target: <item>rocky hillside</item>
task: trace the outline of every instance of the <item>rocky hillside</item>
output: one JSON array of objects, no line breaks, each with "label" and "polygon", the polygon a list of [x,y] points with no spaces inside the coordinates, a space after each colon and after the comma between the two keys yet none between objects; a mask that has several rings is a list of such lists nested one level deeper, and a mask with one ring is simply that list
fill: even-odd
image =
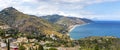
[{"label": "rocky hillside", "polygon": [[35,16],[28,15],[21,12],[12,7],[7,7],[9,8],[6,8],[1,11],[0,12],[0,24],[3,25],[8,25],[12,28],[16,28],[17,29],[21,32],[32,33],[37,33],[48,34],[46,35],[52,34],[61,35],[59,31],[62,27],[61,27],[58,25],[54,25],[43,19],[39,18]]}]

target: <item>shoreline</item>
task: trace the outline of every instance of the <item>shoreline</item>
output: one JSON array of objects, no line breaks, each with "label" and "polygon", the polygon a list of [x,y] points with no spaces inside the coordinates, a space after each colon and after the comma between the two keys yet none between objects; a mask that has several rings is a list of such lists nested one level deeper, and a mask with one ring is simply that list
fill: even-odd
[{"label": "shoreline", "polygon": [[[88,24],[89,24],[91,23],[87,23],[85,24],[81,24],[73,25],[69,27],[69,33],[68,31],[67,35],[70,36],[70,32],[76,28],[76,27]],[[71,40],[75,40],[74,39],[70,37]]]},{"label": "shoreline", "polygon": [[85,24],[79,24],[73,25],[69,27],[69,33],[74,29],[79,26],[86,25],[86,24],[90,24],[91,23],[87,23]]},{"label": "shoreline", "polygon": [[[76,28],[77,27],[82,25],[80,24],[81,25],[78,24],[76,25],[74,25],[70,26],[68,31],[67,35],[70,36],[70,32]],[[74,39],[70,37],[71,40],[75,40]]]},{"label": "shoreline", "polygon": [[69,31],[69,33],[77,27],[82,25],[72,25],[74,26],[70,26]]},{"label": "shoreline", "polygon": [[[78,24],[76,25],[69,26],[67,35],[70,36],[70,32],[77,27],[81,25]],[[71,39],[72,39],[72,38],[71,37]]]}]

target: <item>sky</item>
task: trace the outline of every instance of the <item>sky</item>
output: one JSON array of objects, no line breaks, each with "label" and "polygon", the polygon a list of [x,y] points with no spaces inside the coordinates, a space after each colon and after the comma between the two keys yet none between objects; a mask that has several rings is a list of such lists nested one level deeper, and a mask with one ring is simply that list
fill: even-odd
[{"label": "sky", "polygon": [[48,15],[57,14],[67,16],[78,17],[82,18],[86,18],[96,20],[120,20],[120,0],[0,0],[0,5],[1,3],[0,7],[0,11],[1,10],[8,7],[13,7],[22,12],[26,14],[36,15],[37,16]]}]

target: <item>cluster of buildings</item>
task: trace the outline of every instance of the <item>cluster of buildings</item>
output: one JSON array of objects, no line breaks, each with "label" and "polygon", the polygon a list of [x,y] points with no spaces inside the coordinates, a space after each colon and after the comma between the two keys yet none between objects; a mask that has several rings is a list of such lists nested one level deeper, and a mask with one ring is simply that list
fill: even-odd
[{"label": "cluster of buildings", "polygon": [[[22,38],[15,39],[9,38],[10,42],[10,50],[17,50],[18,49],[20,44],[23,43],[27,43],[23,45],[26,49],[27,47],[27,50],[29,50],[30,45],[31,46],[35,47],[34,46],[32,46],[36,44],[34,42],[38,40],[33,39],[29,39],[29,40],[25,37],[20,37]],[[7,50],[7,46],[6,39],[0,39],[0,49],[5,50]],[[29,43],[30,41],[31,43]],[[34,43],[32,43],[32,42],[33,42]]]},{"label": "cluster of buildings", "polygon": [[[35,48],[33,49],[38,48],[39,45],[38,44],[42,45],[45,45],[47,43],[52,43],[49,41],[42,41],[38,42],[38,40],[34,39],[28,39],[25,37],[21,37],[16,39],[11,38],[7,38],[10,40],[10,50],[18,50],[18,49],[20,45],[24,46],[26,49],[27,50],[31,49],[29,48]],[[2,39],[0,36],[0,49],[5,50],[7,50],[7,43],[5,41],[8,39]],[[52,34],[51,37],[53,36]],[[37,44],[35,43],[39,43]],[[53,37],[53,39],[54,39],[54,38]],[[22,44],[23,43],[25,44]]]}]

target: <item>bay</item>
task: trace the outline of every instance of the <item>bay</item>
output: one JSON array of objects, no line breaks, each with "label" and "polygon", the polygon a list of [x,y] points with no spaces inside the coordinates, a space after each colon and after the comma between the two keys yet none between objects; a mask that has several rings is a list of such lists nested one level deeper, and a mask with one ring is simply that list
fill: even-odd
[{"label": "bay", "polygon": [[120,38],[120,21],[97,21],[87,24],[79,26],[74,29],[70,32],[70,37],[74,39],[78,39],[87,37],[92,36],[112,36]]}]

